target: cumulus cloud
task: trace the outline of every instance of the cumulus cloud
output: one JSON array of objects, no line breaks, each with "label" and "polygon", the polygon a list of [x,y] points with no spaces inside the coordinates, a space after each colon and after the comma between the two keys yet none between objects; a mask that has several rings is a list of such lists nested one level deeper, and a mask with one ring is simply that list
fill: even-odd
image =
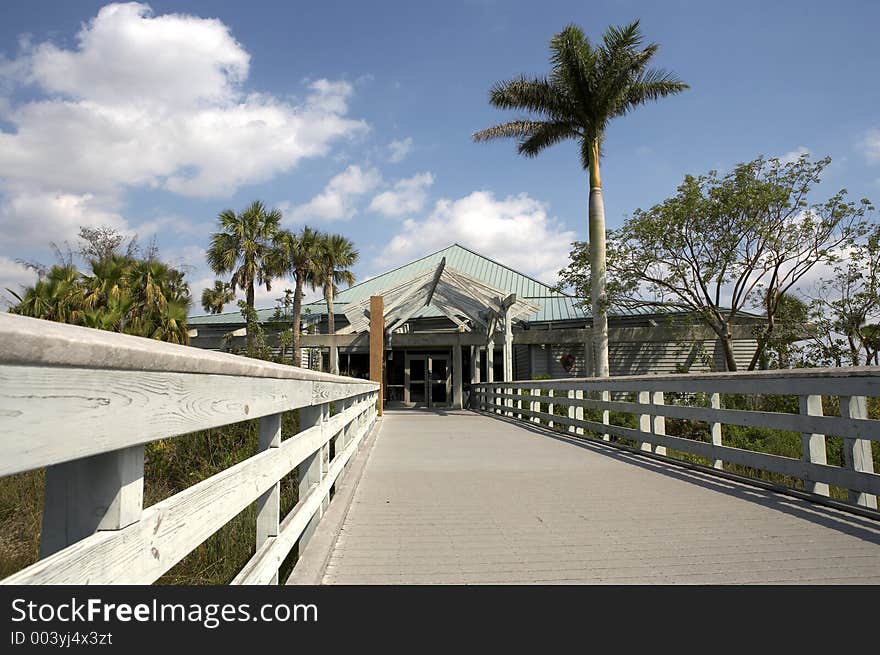
[{"label": "cumulus cloud", "polygon": [[804,146],[800,146],[795,149],[784,154],[779,157],[780,163],[784,165],[787,164],[797,162],[800,158],[802,156],[811,154],[809,149]]},{"label": "cumulus cloud", "polygon": [[[162,188],[175,193],[196,197],[227,197],[244,185],[265,181],[296,166],[302,159],[327,155],[334,140],[351,137],[368,129],[364,122],[346,117],[352,85],[318,78],[307,83],[304,97],[295,101],[266,94],[245,92],[243,86],[250,70],[250,56],[221,21],[180,14],[154,16],[147,4],[109,4],[81,28],[71,49],[50,43],[22,44],[17,58],[0,60],[0,92],[7,96],[0,108],[11,129],[0,132],[0,191],[4,196],[0,228],[5,232],[28,217],[16,209],[37,201],[51,204],[54,210],[71,207],[66,223],[81,221],[81,208],[87,205],[105,214],[115,214],[114,203],[102,204],[100,198],[118,198],[129,188]],[[30,211],[44,242],[54,223],[45,223]],[[15,102],[12,90],[29,84],[28,100]],[[117,214],[102,222],[120,226]]]},{"label": "cumulus cloud", "polygon": [[409,219],[403,222],[402,229],[373,263],[376,268],[385,268],[400,264],[456,242],[548,283],[555,282],[559,270],[567,264],[571,243],[576,240],[576,234],[548,215],[546,205],[524,193],[499,200],[489,191],[477,191],[457,200],[443,199],[437,202],[428,216],[422,220]]},{"label": "cumulus cloud", "polygon": [[402,140],[396,139],[392,140],[388,147],[389,153],[388,160],[392,163],[400,163],[411,152],[413,145],[413,140],[410,136]]},{"label": "cumulus cloud", "polygon": [[374,168],[364,169],[356,165],[352,165],[332,178],[325,187],[323,191],[306,203],[293,209],[290,216],[293,221],[308,220],[347,220],[356,215],[357,211],[354,203],[357,198],[373,190],[381,183],[381,174]]},{"label": "cumulus cloud", "polygon": [[399,217],[409,213],[419,212],[423,207],[427,196],[427,190],[434,182],[434,176],[429,172],[425,172],[397,181],[391,190],[384,191],[373,198],[369,206],[369,210],[391,217]]},{"label": "cumulus cloud", "polygon": [[861,144],[862,149],[868,162],[873,164],[880,162],[880,128],[871,128],[864,135]]}]

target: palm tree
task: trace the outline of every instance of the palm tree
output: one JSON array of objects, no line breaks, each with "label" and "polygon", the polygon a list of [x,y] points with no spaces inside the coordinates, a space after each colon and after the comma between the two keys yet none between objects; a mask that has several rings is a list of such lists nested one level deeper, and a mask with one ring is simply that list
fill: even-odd
[{"label": "palm tree", "polygon": [[[261,201],[255,201],[240,214],[228,209],[221,212],[217,218],[222,231],[211,234],[211,244],[207,253],[207,260],[213,271],[219,275],[231,274],[230,285],[233,291],[237,288],[245,291],[248,314],[252,316],[254,309],[255,284],[265,285],[267,290],[271,290],[271,279],[276,273],[272,264],[273,241],[278,231],[282,215],[276,208],[268,212]],[[252,346],[252,333],[248,328],[247,339],[248,351]]]},{"label": "palm tree", "polygon": [[302,299],[304,286],[308,284],[313,291],[318,283],[316,272],[316,261],[320,254],[321,234],[306,225],[297,235],[283,229],[277,233],[273,270],[279,274],[283,272],[293,275],[295,284],[293,306],[293,360],[295,366],[301,366],[301,355],[300,348]]},{"label": "palm tree", "polygon": [[85,290],[82,284],[79,271],[71,263],[61,265],[53,265],[46,275],[35,283],[33,287],[28,287],[22,295],[9,290],[19,302],[14,307],[10,308],[10,312],[36,318],[79,325],[83,324],[87,307]]},{"label": "palm tree", "polygon": [[[350,240],[339,234],[323,234],[320,239],[318,255],[315,264],[316,281],[322,286],[324,298],[327,306],[328,324],[328,334],[335,334],[335,319],[333,303],[334,297],[338,290],[338,285],[344,283],[350,287],[356,279],[350,269],[358,260],[359,254]],[[338,351],[330,350],[337,353],[336,361],[331,356],[330,373],[339,374],[338,359]]]},{"label": "palm tree", "polygon": [[211,314],[218,314],[222,313],[224,306],[234,300],[235,293],[230,285],[219,280],[215,280],[213,288],[205,288],[202,293],[201,302],[203,309]]},{"label": "palm tree", "polygon": [[530,111],[536,118],[517,120],[494,126],[473,134],[474,141],[486,141],[503,137],[518,139],[518,153],[532,158],[552,145],[570,138],[579,141],[582,167],[589,172],[589,234],[594,351],[596,355],[596,372],[600,377],[609,375],[605,245],[605,222],[600,170],[600,160],[606,127],[612,119],[626,114],[641,105],[685,90],[689,87],[671,73],[647,66],[659,47],[656,43],[641,48],[643,37],[637,20],[623,27],[609,27],[603,35],[602,43],[593,45],[578,26],[569,25],[550,40],[552,70],[549,77],[528,78],[524,76],[495,84],[490,92],[490,103],[497,108]]}]

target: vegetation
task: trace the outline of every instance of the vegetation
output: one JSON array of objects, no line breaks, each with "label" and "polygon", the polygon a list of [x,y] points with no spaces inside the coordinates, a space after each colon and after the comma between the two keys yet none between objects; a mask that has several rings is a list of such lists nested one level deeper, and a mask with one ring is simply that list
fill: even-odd
[{"label": "vegetation", "polygon": [[[739,166],[721,178],[715,170],[698,177],[687,175],[674,196],[647,210],[637,210],[620,229],[609,232],[607,266],[612,279],[608,286],[609,297],[616,305],[664,308],[675,307],[695,313],[715,332],[723,347],[728,371],[738,370],[732,347],[732,322],[749,306],[765,311],[767,320],[757,335],[758,348],[748,368],[755,369],[775,336],[777,320],[786,298],[815,266],[835,263],[847,249],[856,248],[867,229],[867,215],[873,208],[869,201],[846,202],[844,189],[822,202],[808,204],[807,197],[831,159],[812,162],[806,156],[784,165],[780,160],[759,158]],[[590,295],[592,282],[590,245],[581,241],[573,246],[570,265],[561,272],[561,286],[572,286],[579,295]]]},{"label": "vegetation", "polygon": [[235,291],[232,286],[217,279],[214,284],[213,288],[205,288],[202,293],[201,302],[203,309],[210,314],[222,314],[225,305],[233,301],[235,297]]},{"label": "vegetation", "polygon": [[[338,290],[338,285],[344,283],[350,286],[354,283],[355,277],[351,269],[358,260],[359,254],[350,240],[339,234],[326,234],[321,236],[319,243],[317,256],[314,263],[316,282],[321,285],[327,308],[328,324],[328,334],[335,334],[335,320],[333,302],[334,297]],[[339,366],[338,361],[330,361],[330,373],[339,374]]]},{"label": "vegetation", "polygon": [[490,103],[497,108],[527,111],[536,117],[530,120],[517,120],[494,126],[473,135],[476,142],[508,137],[518,139],[518,153],[533,158],[547,148],[563,140],[574,139],[579,143],[582,168],[589,171],[589,236],[591,263],[592,316],[597,376],[609,375],[605,248],[605,222],[600,170],[600,162],[607,125],[614,119],[628,113],[641,105],[685,90],[689,87],[670,72],[648,67],[660,46],[654,43],[642,48],[643,37],[637,20],[623,27],[609,27],[603,35],[602,44],[592,44],[579,27],[571,24],[550,40],[552,70],[549,77],[528,78],[524,76],[497,84],[490,90]]}]

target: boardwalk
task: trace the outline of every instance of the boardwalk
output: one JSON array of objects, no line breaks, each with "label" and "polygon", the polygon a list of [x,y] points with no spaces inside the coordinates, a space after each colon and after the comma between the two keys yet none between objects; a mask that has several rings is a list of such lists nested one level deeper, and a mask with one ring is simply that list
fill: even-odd
[{"label": "boardwalk", "polygon": [[880,523],[799,500],[636,456],[599,445],[573,443],[527,426],[466,412],[388,411],[342,529],[331,551],[323,582],[329,584],[394,583],[880,583]]}]

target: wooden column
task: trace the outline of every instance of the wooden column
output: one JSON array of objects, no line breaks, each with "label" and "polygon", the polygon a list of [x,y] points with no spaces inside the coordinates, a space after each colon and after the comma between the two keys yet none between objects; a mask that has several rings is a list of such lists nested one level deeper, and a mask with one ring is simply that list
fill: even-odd
[{"label": "wooden column", "polygon": [[456,342],[453,346],[452,369],[453,391],[453,409],[463,409],[463,382],[462,359],[462,348],[460,342],[460,334],[456,338]]},{"label": "wooden column", "polygon": [[370,380],[380,384],[377,412],[379,416],[383,415],[384,391],[384,377],[383,373],[384,355],[384,300],[382,296],[370,296]]},{"label": "wooden column", "polygon": [[[827,464],[825,434],[808,433],[802,433],[802,460],[818,464]],[[805,395],[800,397],[800,414],[811,416],[823,416],[822,395]],[[829,484],[823,482],[805,481],[805,489],[819,495],[830,496]]]},{"label": "wooden column", "polygon": [[[44,558],[98,531],[121,529],[141,520],[143,501],[144,445],[137,445],[115,451],[91,456],[47,467],[39,557]],[[63,438],[63,427],[59,426],[59,438]]]},{"label": "wooden column", "polygon": [[[278,536],[279,532],[280,512],[280,482],[276,482],[272,487],[261,495],[257,501],[256,546],[258,550],[267,539]],[[279,447],[281,442],[281,413],[262,417],[259,421],[258,450],[262,451]],[[277,570],[270,584],[278,584],[278,574]]]},{"label": "wooden column", "polygon": [[[325,446],[322,446],[299,464],[298,468],[299,490],[299,498],[305,498],[309,493],[312,487],[320,483],[323,476],[323,458]],[[316,405],[299,408],[299,416],[299,432],[317,426],[323,430],[326,419],[325,412],[326,405]],[[323,502],[311,519],[302,533],[299,543],[301,553],[314,531],[323,514],[324,507]]]},{"label": "wooden column", "polygon": [[[718,446],[722,446],[722,422],[713,422],[710,424],[711,438],[711,444]],[[721,409],[721,399],[719,393],[712,393],[710,396],[710,406],[714,409]],[[713,468],[720,470],[724,468],[722,459],[716,458],[713,462]]]},{"label": "wooden column", "polygon": [[[855,471],[870,473],[874,472],[871,441],[866,439],[844,438],[844,456],[846,468]],[[869,418],[868,414],[866,396],[840,396],[840,414],[843,419],[865,419]],[[878,507],[877,499],[875,495],[853,490],[848,490],[849,501],[856,504],[873,509]]]}]

